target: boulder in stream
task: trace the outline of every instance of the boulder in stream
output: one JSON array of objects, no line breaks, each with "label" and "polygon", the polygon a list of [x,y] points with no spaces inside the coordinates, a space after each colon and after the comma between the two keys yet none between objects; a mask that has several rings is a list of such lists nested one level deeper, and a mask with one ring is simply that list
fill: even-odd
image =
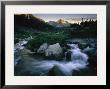
[{"label": "boulder in stream", "polygon": [[37,51],[37,53],[45,53],[46,49],[48,48],[48,44],[46,43],[44,43],[44,45],[43,43]]},{"label": "boulder in stream", "polygon": [[52,56],[59,59],[61,57],[63,50],[60,45],[59,43],[55,43],[57,44],[49,45],[45,52],[45,56],[47,57],[51,57]]}]

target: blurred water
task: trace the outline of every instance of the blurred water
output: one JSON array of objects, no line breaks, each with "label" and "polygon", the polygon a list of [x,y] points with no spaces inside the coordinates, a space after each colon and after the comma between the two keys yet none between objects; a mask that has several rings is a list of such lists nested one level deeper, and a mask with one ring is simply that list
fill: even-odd
[{"label": "blurred water", "polygon": [[73,70],[77,70],[82,69],[87,67],[88,61],[87,63],[88,57],[85,53],[82,53],[78,47],[72,47],[77,45],[72,44],[72,46],[70,50],[72,52],[71,57],[71,61],[67,62],[69,61],[64,60],[60,61],[50,60],[44,60],[46,61],[42,60],[38,61],[32,63],[37,71],[39,70],[40,73],[45,75],[46,74],[55,66],[57,66],[58,69],[61,73],[62,71],[62,74],[66,75],[70,75],[68,76],[73,75],[71,74],[75,71]]},{"label": "blurred water", "polygon": [[[21,74],[26,71],[31,75],[35,75],[34,74],[42,76],[48,75],[49,71],[56,66],[57,69],[54,69],[54,71],[57,71],[62,73],[60,74],[67,76],[71,76],[72,74],[73,72],[74,74],[74,70],[78,70],[86,68],[88,63],[88,57],[84,52],[83,54],[77,44],[67,44],[72,48],[68,50],[71,51],[71,61],[66,61],[69,59],[65,60],[65,59],[61,61],[51,60],[45,59],[47,60],[42,59],[44,60],[39,60],[31,58],[27,56],[28,57],[24,57],[24,59],[22,58],[19,56],[15,58],[15,67],[17,64],[18,68],[20,70],[16,70],[20,72],[21,69],[23,71],[21,71],[22,73]],[[17,51],[20,50],[24,49],[25,46],[22,45],[27,44],[28,41],[27,40],[23,40],[16,44],[15,49],[15,53],[17,56],[17,52],[19,53],[21,53]],[[20,61],[20,57],[22,62],[21,61],[21,65],[20,62],[18,67],[17,63],[18,65],[19,60]]]}]

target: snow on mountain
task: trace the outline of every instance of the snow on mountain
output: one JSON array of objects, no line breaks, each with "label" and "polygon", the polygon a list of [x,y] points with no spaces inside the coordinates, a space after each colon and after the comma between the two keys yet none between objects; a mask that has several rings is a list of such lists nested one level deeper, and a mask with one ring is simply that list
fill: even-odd
[{"label": "snow on mountain", "polygon": [[59,20],[55,22],[56,21],[49,21],[48,24],[53,26],[56,27],[70,27],[70,23],[62,19],[59,19]]}]

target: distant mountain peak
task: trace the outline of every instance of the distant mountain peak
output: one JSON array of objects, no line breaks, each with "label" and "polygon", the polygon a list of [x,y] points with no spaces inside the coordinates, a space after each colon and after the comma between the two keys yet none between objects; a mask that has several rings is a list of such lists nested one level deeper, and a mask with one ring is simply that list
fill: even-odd
[{"label": "distant mountain peak", "polygon": [[62,19],[60,19],[56,21],[49,21],[48,24],[51,25],[55,27],[69,27],[70,25],[70,23],[69,22]]},{"label": "distant mountain peak", "polygon": [[69,22],[62,19],[60,19],[56,22],[60,24],[67,23]]}]

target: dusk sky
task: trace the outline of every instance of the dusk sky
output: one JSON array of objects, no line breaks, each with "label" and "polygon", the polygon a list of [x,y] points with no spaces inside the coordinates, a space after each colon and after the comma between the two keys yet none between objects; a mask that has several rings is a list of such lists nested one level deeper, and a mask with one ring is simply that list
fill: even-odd
[{"label": "dusk sky", "polygon": [[33,14],[34,16],[42,19],[47,22],[50,21],[58,21],[56,20],[62,19],[72,23],[78,23],[79,22],[80,23],[81,22],[81,18],[85,18],[83,19],[85,20],[89,19],[87,20],[91,19],[96,20],[97,18],[97,14]]}]

